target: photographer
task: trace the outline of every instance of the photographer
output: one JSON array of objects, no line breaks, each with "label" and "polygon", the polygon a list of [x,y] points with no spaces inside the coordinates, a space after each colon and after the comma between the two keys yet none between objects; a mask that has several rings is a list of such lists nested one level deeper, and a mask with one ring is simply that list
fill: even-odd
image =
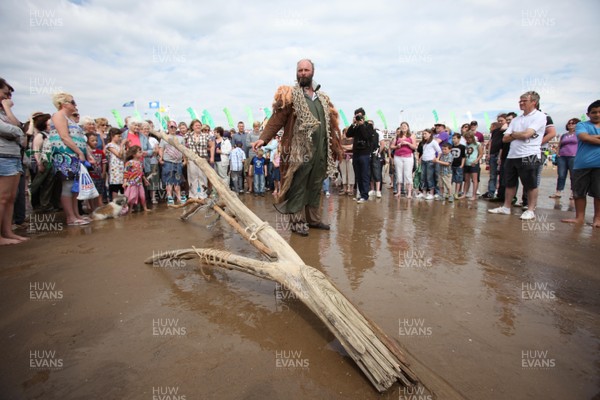
[{"label": "photographer", "polygon": [[363,203],[367,201],[368,197],[370,182],[371,161],[372,141],[375,133],[371,124],[366,124],[364,118],[365,112],[362,107],[355,111],[352,125],[348,128],[347,137],[354,138],[352,151],[353,153],[353,167],[358,188],[357,199],[357,203]]}]

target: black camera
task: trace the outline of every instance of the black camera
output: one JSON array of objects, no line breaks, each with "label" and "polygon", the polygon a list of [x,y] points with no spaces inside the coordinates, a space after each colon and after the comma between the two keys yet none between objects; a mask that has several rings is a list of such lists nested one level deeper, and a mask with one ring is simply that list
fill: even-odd
[{"label": "black camera", "polygon": [[355,119],[356,121],[360,121],[364,118],[359,114],[356,114],[358,115],[355,115]]}]

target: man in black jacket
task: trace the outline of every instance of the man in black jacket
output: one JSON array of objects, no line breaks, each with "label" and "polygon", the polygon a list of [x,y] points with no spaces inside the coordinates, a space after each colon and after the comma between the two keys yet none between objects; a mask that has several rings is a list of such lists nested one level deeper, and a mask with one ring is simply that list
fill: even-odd
[{"label": "man in black jacket", "polygon": [[375,133],[371,125],[366,123],[364,118],[365,112],[363,108],[355,109],[353,124],[348,128],[347,137],[354,138],[353,145],[353,167],[358,188],[357,197],[357,203],[363,203],[368,201],[368,196],[370,184],[370,157],[373,137]]}]

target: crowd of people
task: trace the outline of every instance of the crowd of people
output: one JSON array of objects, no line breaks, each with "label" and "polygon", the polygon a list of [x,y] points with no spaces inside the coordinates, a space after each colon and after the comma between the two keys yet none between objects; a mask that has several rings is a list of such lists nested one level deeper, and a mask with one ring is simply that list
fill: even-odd
[{"label": "crowd of people", "polygon": [[[490,170],[482,198],[503,203],[500,207],[489,209],[492,214],[511,214],[520,180],[523,187],[521,220],[534,219],[542,170],[548,157],[558,167],[556,192],[549,197],[561,198],[565,192],[567,172],[570,176],[570,197],[575,202],[576,218],[564,222],[584,222],[586,195],[594,198],[594,227],[600,227],[600,101],[593,102],[586,111],[590,121],[569,120],[556,145],[549,144],[557,135],[552,118],[539,110],[539,95],[531,91],[520,97],[521,115],[512,112],[499,114],[490,127],[490,139],[485,141],[476,121],[463,124],[459,132],[453,132],[442,120],[429,129],[413,132],[408,122],[402,122],[393,134],[377,130],[362,108],[356,110],[351,124],[340,132],[337,126],[337,113],[324,94],[311,91],[314,66],[309,59],[298,63],[298,80],[305,93],[297,87],[281,93],[279,111],[268,121],[254,122],[250,131],[241,120],[235,129],[212,128],[196,119],[188,122],[167,121],[167,134],[212,165],[218,175],[235,193],[261,196],[270,191],[280,212],[299,215],[291,230],[306,237],[309,227],[329,229],[320,219],[320,195],[331,196],[331,186],[339,187],[339,195],[352,196],[359,205],[380,197],[385,187],[397,198],[447,201],[477,200],[483,168]],[[0,78],[0,188],[1,244],[17,244],[29,239],[13,232],[14,227],[25,223],[27,187],[32,212],[45,213],[63,210],[68,226],[88,225],[91,221],[89,213],[118,196],[125,196],[131,210],[148,211],[163,199],[168,205],[183,204],[189,199],[204,199],[211,195],[213,188],[203,171],[176,148],[161,138],[151,120],[143,121],[128,117],[123,128],[110,127],[107,118],[80,117],[74,96],[64,92],[53,95],[54,115],[36,111],[24,125],[12,114],[12,86]],[[98,196],[84,201],[78,199],[81,165],[86,165]],[[310,148],[302,153],[302,127],[311,125],[316,129]],[[310,118],[319,115],[322,123]],[[303,215],[306,206],[307,229]],[[291,157],[300,157],[297,163]]]}]

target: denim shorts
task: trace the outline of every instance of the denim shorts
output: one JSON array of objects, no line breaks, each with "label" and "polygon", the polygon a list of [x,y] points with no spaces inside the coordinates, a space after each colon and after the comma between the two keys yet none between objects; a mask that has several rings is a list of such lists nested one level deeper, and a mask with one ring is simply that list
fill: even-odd
[{"label": "denim shorts", "polygon": [[183,182],[182,175],[182,163],[176,163],[165,161],[162,168],[162,180],[165,185],[179,185]]},{"label": "denim shorts", "polygon": [[452,167],[452,183],[462,183],[464,182],[463,169],[464,168],[458,167]]},{"label": "denim shorts", "polygon": [[23,167],[22,163],[21,158],[0,157],[0,176],[14,176],[23,173]]}]

